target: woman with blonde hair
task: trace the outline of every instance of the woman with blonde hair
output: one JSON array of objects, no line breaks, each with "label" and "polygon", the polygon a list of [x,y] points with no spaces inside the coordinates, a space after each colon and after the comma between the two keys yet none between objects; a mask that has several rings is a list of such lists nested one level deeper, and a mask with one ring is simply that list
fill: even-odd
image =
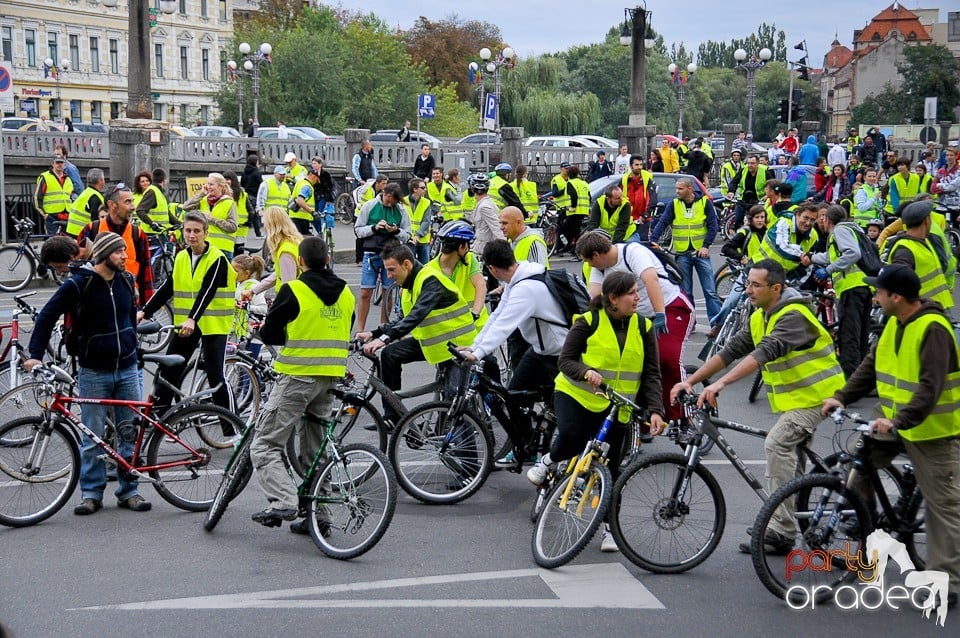
[{"label": "woman with blonde hair", "polygon": [[265,291],[273,286],[277,292],[282,284],[296,279],[300,275],[298,247],[303,238],[286,211],[277,206],[271,206],[264,211],[263,224],[266,235],[265,246],[269,254],[273,257],[274,271],[252,288],[243,292],[243,298],[247,300],[252,299],[254,295]]},{"label": "woman with blonde hair", "polygon": [[223,174],[217,173],[209,173],[206,182],[200,191],[186,201],[182,206],[182,210],[186,211],[197,210],[205,217],[209,225],[208,235],[207,239],[211,245],[221,249],[229,262],[234,254],[234,236],[238,228],[238,220],[236,204],[233,197],[230,184]]}]

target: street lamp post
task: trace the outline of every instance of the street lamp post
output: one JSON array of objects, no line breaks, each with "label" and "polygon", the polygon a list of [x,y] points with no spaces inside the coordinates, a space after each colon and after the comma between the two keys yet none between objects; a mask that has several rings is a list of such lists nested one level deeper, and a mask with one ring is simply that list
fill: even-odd
[{"label": "street lamp post", "polygon": [[755,76],[757,71],[764,66],[772,57],[772,51],[768,48],[764,47],[758,54],[751,54],[748,61],[748,54],[743,48],[738,48],[734,53],[735,60],[737,61],[737,68],[741,68],[746,71],[748,84],[748,118],[747,135],[752,140],[752,125],[754,108],[755,92]]},{"label": "street lamp post", "polygon": [[59,122],[63,120],[62,112],[61,89],[61,75],[69,70],[69,60],[64,59],[57,63],[49,57],[44,60],[44,67],[45,73],[51,73],[54,77],[55,81],[56,101],[56,111],[54,121]]},{"label": "street lamp post", "polygon": [[[652,13],[646,9],[646,4],[630,9],[624,9],[625,17],[620,39],[620,43],[625,46],[632,46],[632,67],[630,100],[629,127],[646,126],[646,116],[645,53],[647,48],[653,48],[654,40],[648,36],[648,21]],[[628,30],[627,22],[631,22]]]},{"label": "street lamp post", "polygon": [[[486,71],[494,75],[494,92],[497,102],[494,132],[499,133],[501,128],[501,91],[500,76],[502,68],[513,68],[515,64],[515,51],[509,45],[503,49],[499,55],[494,59],[490,48],[484,47],[478,52]],[[483,128],[485,105],[483,98],[483,83],[481,78],[481,128]],[[474,61],[469,67],[475,71],[480,67]]]},{"label": "street lamp post", "polygon": [[[251,54],[252,49],[249,43],[243,42],[238,47],[239,51],[243,57],[243,66],[246,72],[251,74],[252,79],[253,101],[253,123],[255,128],[259,126],[258,111],[259,89],[259,82],[260,64],[272,62],[270,55],[272,51],[272,45],[266,42],[261,44],[256,52]],[[241,112],[240,125],[241,132],[243,128]],[[242,85],[242,78],[238,80]]]},{"label": "street lamp post", "polygon": [[673,63],[668,65],[668,70],[674,84],[678,85],[678,102],[679,110],[678,135],[682,140],[683,134],[683,120],[685,97],[685,85],[692,77],[697,70],[697,65],[691,62],[687,66],[685,72],[679,68],[677,64]]},{"label": "street lamp post", "polygon": [[[245,130],[243,116],[243,78],[248,74],[246,71],[238,69],[238,63],[234,60],[228,60],[227,65],[231,79],[235,80],[237,84],[238,118],[238,131],[243,134]],[[252,69],[252,63],[249,61],[244,61],[245,70],[249,64]]]}]

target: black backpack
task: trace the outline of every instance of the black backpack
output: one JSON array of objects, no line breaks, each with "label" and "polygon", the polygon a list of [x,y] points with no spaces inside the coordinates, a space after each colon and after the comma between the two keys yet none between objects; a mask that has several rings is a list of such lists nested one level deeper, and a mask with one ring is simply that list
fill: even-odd
[{"label": "black backpack", "polygon": [[[644,246],[653,253],[663,266],[667,274],[665,277],[658,273],[658,277],[666,279],[675,285],[680,286],[682,282],[682,273],[678,265],[674,256],[670,253],[658,247],[650,245],[644,244]],[[623,256],[625,265],[632,274],[633,272],[627,259],[627,249],[631,244],[627,243],[622,245],[624,252]]]},{"label": "black backpack", "polygon": [[[576,276],[563,269],[552,269],[527,278],[544,282],[548,290],[561,307],[566,323],[562,324],[569,328],[572,324],[574,315],[581,314],[587,310],[590,299],[587,290]],[[560,323],[547,321],[556,325],[561,325]]]},{"label": "black backpack", "polygon": [[853,223],[844,223],[844,225],[852,230],[856,237],[861,257],[855,265],[868,276],[872,277],[877,275],[884,264],[880,256],[879,250],[875,243],[870,240],[859,226]]}]

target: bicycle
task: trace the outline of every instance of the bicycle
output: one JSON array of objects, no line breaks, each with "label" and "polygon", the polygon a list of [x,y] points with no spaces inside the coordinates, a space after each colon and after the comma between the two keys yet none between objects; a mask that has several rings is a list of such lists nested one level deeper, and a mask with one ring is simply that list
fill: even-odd
[{"label": "bicycle", "polygon": [[[883,530],[905,545],[908,556],[918,570],[924,569],[926,562],[926,540],[922,497],[911,465],[905,464],[901,472],[883,468],[884,476],[871,462],[878,443],[869,433],[871,423],[855,413],[839,409],[831,415],[838,428],[847,420],[854,422],[859,436],[852,453],[838,443],[842,430],[835,435],[837,469],[830,472],[803,476],[788,482],[773,493],[761,509],[752,528],[751,553],[754,568],[763,585],[777,597],[797,602],[801,595],[805,602],[811,599],[822,602],[832,595],[834,587],[855,580],[858,560],[862,570],[869,568],[868,536],[875,530]],[[793,551],[776,554],[764,552],[764,537],[773,514],[784,505],[795,511],[796,526]],[[875,504],[866,502],[861,492],[850,486],[859,477],[864,478],[877,499]],[[896,501],[891,501],[892,491],[883,485],[885,477],[896,482]],[[820,556],[815,570],[810,562],[815,556]],[[807,569],[799,562],[804,556]],[[873,505],[881,506],[878,513]]]},{"label": "bicycle", "polygon": [[[0,441],[13,441],[17,443],[0,445],[0,471],[10,478],[0,486],[0,524],[15,527],[24,527],[42,522],[60,510],[70,497],[78,482],[80,467],[80,434],[87,435],[104,453],[105,461],[117,467],[118,476],[125,480],[143,479],[151,483],[164,500],[179,508],[190,511],[203,511],[209,507],[216,490],[209,477],[221,474],[226,453],[203,447],[197,431],[213,422],[241,431],[244,425],[229,411],[214,405],[188,405],[157,418],[151,415],[152,398],[142,401],[74,397],[69,393],[76,381],[58,366],[37,366],[33,373],[37,381],[37,402],[42,408],[42,415],[24,417],[0,426]],[[117,421],[114,430],[117,441],[133,442],[132,458],[123,457],[111,443],[97,435],[70,410],[72,405],[92,404],[130,410],[134,417]],[[146,354],[145,359],[163,363],[167,356]]]},{"label": "bicycle", "polygon": [[17,292],[26,287],[35,277],[48,278],[58,285],[63,282],[64,276],[41,262],[39,252],[32,242],[45,240],[48,236],[31,234],[36,225],[30,218],[13,219],[13,225],[18,237],[17,243],[0,247],[0,291],[7,292]]},{"label": "bicycle", "polygon": [[960,272],[960,211],[953,209],[946,208],[942,203],[937,203],[934,210],[944,216],[946,220],[946,227],[945,232],[949,244],[949,248],[954,258],[958,260],[958,272]]},{"label": "bicycle", "polygon": [[[354,444],[342,446],[336,433],[339,421],[345,413],[345,401],[329,421],[319,420],[327,428],[323,441],[298,484],[297,491],[301,515],[306,517],[307,527],[316,546],[326,555],[338,559],[350,559],[364,554],[376,545],[389,527],[396,506],[397,492],[395,475],[383,453],[370,445]],[[223,477],[204,521],[204,529],[211,533],[222,517],[229,503],[249,481],[253,471],[250,452],[255,427],[251,424],[244,429],[242,436],[224,468]],[[288,464],[296,457],[287,453],[288,470],[293,480],[295,469]]]},{"label": "bicycle", "polygon": [[738,289],[737,287],[740,278],[743,274],[745,281],[745,274],[747,267],[737,259],[727,257],[725,263],[716,270],[714,274],[714,281],[717,294],[721,301],[724,301],[731,292],[738,291],[742,292],[743,288],[742,283]]},{"label": "bicycle", "polygon": [[182,225],[176,225],[163,227],[158,223],[154,223],[154,229],[160,232],[148,235],[151,269],[159,286],[167,277],[172,276],[178,244],[176,240],[176,233],[181,230]]}]

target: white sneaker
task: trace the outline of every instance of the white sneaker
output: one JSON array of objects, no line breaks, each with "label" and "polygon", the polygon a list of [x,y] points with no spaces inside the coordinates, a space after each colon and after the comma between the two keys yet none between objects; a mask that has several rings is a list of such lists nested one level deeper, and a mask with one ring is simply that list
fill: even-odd
[{"label": "white sneaker", "polygon": [[608,527],[605,526],[601,542],[600,550],[607,553],[618,552],[620,551]]},{"label": "white sneaker", "polygon": [[542,486],[546,480],[548,472],[548,466],[539,461],[538,461],[527,471],[526,475],[529,481],[538,487]]}]

